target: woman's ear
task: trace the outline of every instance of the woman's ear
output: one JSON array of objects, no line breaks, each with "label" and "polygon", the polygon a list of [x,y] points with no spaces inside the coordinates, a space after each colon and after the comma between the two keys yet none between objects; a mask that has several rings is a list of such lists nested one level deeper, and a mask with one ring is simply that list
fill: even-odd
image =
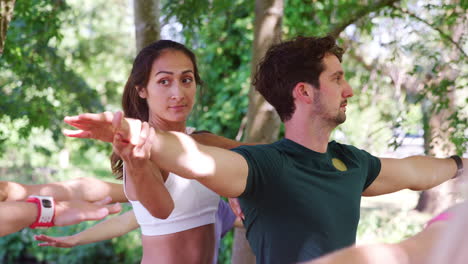
[{"label": "woman's ear", "polygon": [[141,98],[146,99],[147,97],[147,92],[146,88],[137,86],[134,88],[136,89],[138,93]]}]

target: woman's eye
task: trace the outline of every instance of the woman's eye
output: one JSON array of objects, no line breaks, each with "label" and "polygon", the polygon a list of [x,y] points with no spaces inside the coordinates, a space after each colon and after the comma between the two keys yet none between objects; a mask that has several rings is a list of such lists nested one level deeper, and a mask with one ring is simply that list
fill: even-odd
[{"label": "woman's eye", "polygon": [[165,79],[163,79],[158,82],[159,83],[163,85],[165,85],[169,84],[169,81]]},{"label": "woman's eye", "polygon": [[193,82],[193,79],[191,78],[185,78],[181,81],[183,81],[183,83],[189,83]]}]

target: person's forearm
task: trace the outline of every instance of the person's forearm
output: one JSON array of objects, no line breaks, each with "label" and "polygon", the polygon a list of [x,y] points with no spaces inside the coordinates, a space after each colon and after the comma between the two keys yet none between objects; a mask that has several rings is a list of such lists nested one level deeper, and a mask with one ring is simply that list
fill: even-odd
[{"label": "person's forearm", "polygon": [[132,210],[122,214],[105,220],[85,230],[70,237],[74,245],[81,245],[93,243],[110,239],[121,236],[139,227],[135,217],[133,210]]},{"label": "person's forearm", "polygon": [[52,196],[57,201],[76,200],[80,200],[92,202],[100,200],[108,196],[110,196],[114,202],[128,202],[123,192],[122,185],[120,184],[112,183],[89,177],[80,177],[82,178],[73,179],[60,182],[56,182],[44,184],[35,184],[29,185],[12,182],[0,182],[5,186],[4,190],[6,190],[6,201],[19,201],[26,200],[28,196],[35,195]]},{"label": "person's forearm", "polygon": [[36,220],[37,216],[37,205],[32,203],[26,202],[2,202],[0,205],[0,237],[16,232],[32,224]]},{"label": "person's forearm", "polygon": [[171,214],[174,208],[174,203],[170,194],[166,188],[159,168],[155,167],[151,162],[146,162],[148,163],[138,168],[133,168],[127,164],[126,168],[127,176],[127,181],[131,180],[135,187],[135,192],[138,200],[155,218],[166,219]]},{"label": "person's forearm", "polygon": [[[453,178],[457,172],[457,166],[455,162],[452,158],[437,158],[426,156],[413,156],[404,159],[404,166],[408,166],[413,175],[417,175],[416,180],[413,186],[409,189],[416,190],[426,190],[436,186],[444,182]],[[462,159],[463,165],[468,165],[467,159]]]}]

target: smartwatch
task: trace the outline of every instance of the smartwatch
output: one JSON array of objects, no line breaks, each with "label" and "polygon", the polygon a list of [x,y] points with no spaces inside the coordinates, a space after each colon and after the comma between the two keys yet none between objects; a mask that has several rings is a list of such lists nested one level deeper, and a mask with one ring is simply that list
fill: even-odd
[{"label": "smartwatch", "polygon": [[38,215],[34,223],[29,226],[33,229],[38,228],[48,228],[54,226],[55,206],[53,197],[49,196],[38,196],[34,195],[27,198],[26,202],[36,203],[38,207]]}]

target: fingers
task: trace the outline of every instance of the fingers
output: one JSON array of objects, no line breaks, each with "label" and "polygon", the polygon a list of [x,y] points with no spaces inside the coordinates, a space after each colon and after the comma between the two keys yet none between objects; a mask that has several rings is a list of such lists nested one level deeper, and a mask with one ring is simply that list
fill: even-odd
[{"label": "fingers", "polygon": [[78,115],[72,116],[65,116],[64,118],[64,122],[67,123],[74,123],[79,122],[77,123],[89,121],[93,122],[97,121],[112,122],[114,115],[112,112],[106,111],[107,112],[99,113],[86,113]]},{"label": "fingers", "polygon": [[148,150],[148,146],[151,147],[151,144],[148,144],[149,138],[151,131],[152,130],[147,122],[143,122],[142,125],[141,131],[137,145],[135,147],[134,151],[134,155],[139,158],[149,158],[149,156],[150,152],[146,151]]},{"label": "fingers", "polygon": [[112,200],[113,199],[109,196],[106,196],[104,199],[94,202],[94,204],[101,206],[105,205],[111,202]]},{"label": "fingers", "polygon": [[91,221],[100,220],[107,216],[109,214],[109,210],[106,207],[98,209],[86,212],[83,213],[83,221]]},{"label": "fingers", "polygon": [[122,208],[120,203],[113,203],[115,204],[106,205],[107,211],[108,209],[108,214],[115,214],[120,212]]},{"label": "fingers", "polygon": [[38,246],[42,247],[49,246],[67,248],[69,248],[73,246],[71,243],[66,242],[66,239],[69,237],[57,237],[57,238],[44,235],[40,234],[42,235],[35,235],[34,238],[37,241],[42,241],[45,243],[39,243]]},{"label": "fingers", "polygon": [[236,216],[243,220],[245,220],[245,217],[240,206],[239,202],[237,198],[228,198],[229,204],[232,210]]},{"label": "fingers", "polygon": [[123,138],[120,133],[116,133],[113,139],[113,147],[115,152],[127,162],[133,159],[138,160],[147,160],[150,158],[151,148],[152,142],[155,135],[154,129],[150,127],[150,126],[147,122],[143,122],[136,138],[135,142],[129,142]]},{"label": "fingers", "polygon": [[108,214],[114,214],[120,212],[122,208],[121,207],[120,203],[109,204],[112,200],[113,199],[109,196],[108,196],[103,199],[99,201],[94,202],[94,204],[100,206],[104,206],[106,210],[107,208],[107,212],[106,217],[107,215]]},{"label": "fingers", "polygon": [[89,131],[77,130],[71,130],[65,129],[61,132],[66,136],[70,137],[83,138],[91,138],[91,133]]},{"label": "fingers", "polygon": [[54,238],[44,235],[35,235],[34,238],[37,241],[42,241],[45,243],[40,243],[37,245],[43,247],[48,246],[57,246],[57,242],[60,242]]},{"label": "fingers", "polygon": [[112,124],[115,129],[118,130],[121,128],[121,125],[123,117],[123,113],[120,111],[118,111],[114,113],[112,121]]}]

